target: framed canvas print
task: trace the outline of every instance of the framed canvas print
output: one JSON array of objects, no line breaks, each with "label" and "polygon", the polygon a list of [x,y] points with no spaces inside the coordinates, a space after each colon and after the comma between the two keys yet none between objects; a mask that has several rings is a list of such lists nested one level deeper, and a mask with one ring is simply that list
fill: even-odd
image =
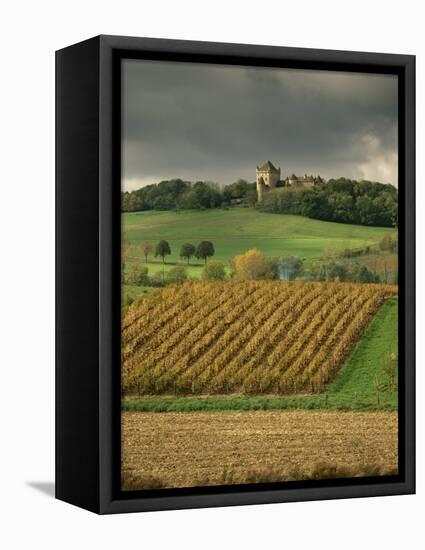
[{"label": "framed canvas print", "polygon": [[56,52],[57,333],[56,338],[56,497],[98,513],[106,513],[404,494],[415,491],[414,290],[415,67],[413,56],[101,36]]}]

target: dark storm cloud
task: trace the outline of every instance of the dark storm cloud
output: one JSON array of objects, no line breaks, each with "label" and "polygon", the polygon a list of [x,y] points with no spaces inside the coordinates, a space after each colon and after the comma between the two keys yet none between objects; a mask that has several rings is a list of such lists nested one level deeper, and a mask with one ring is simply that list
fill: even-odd
[{"label": "dark storm cloud", "polygon": [[268,159],[281,166],[283,177],[292,173],[319,173],[326,178],[342,176],[377,180],[397,184],[397,80],[391,76],[277,69],[252,68],[129,60],[123,64],[123,176],[125,189],[130,189],[172,177],[194,180],[206,180],[229,183],[240,177],[253,181],[255,177],[255,166]]}]

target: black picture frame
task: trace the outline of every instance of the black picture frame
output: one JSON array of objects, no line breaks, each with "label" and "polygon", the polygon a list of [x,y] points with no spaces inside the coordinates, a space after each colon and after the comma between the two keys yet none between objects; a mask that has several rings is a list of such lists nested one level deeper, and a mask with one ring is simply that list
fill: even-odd
[{"label": "black picture frame", "polygon": [[[100,514],[250,504],[408,494],[415,493],[415,56],[337,51],[110,36],[99,36],[56,52],[56,498]],[[399,353],[399,472],[398,476],[186,489],[172,489],[152,491],[121,492],[119,481],[120,453],[120,350],[119,339],[120,293],[120,89],[119,67],[121,58],[133,58],[276,67],[286,67],[397,74],[399,78],[399,167],[400,224],[399,283],[400,294]]]}]

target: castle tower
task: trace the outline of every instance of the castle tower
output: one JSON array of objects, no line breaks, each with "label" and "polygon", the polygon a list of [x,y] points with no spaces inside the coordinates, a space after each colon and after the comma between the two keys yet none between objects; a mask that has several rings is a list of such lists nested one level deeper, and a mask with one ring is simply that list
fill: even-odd
[{"label": "castle tower", "polygon": [[277,183],[280,181],[281,171],[280,166],[278,170],[268,159],[261,167],[256,166],[256,184],[258,199],[259,202],[261,202],[264,192],[276,187]]},{"label": "castle tower", "polygon": [[265,183],[263,177],[260,176],[259,180],[257,177],[256,188],[257,186],[257,198],[258,202],[262,202],[265,189]]}]

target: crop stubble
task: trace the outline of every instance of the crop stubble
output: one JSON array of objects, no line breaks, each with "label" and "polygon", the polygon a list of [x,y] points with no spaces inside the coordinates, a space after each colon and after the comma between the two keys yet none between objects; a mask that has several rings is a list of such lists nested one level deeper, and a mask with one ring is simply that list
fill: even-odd
[{"label": "crop stubble", "polygon": [[257,481],[269,481],[324,477],[343,477],[392,474],[397,472],[397,412],[321,412],[296,410],[286,411],[171,413],[122,412],[122,467],[125,489],[139,489],[161,487],[186,487],[200,485],[216,485]]}]

